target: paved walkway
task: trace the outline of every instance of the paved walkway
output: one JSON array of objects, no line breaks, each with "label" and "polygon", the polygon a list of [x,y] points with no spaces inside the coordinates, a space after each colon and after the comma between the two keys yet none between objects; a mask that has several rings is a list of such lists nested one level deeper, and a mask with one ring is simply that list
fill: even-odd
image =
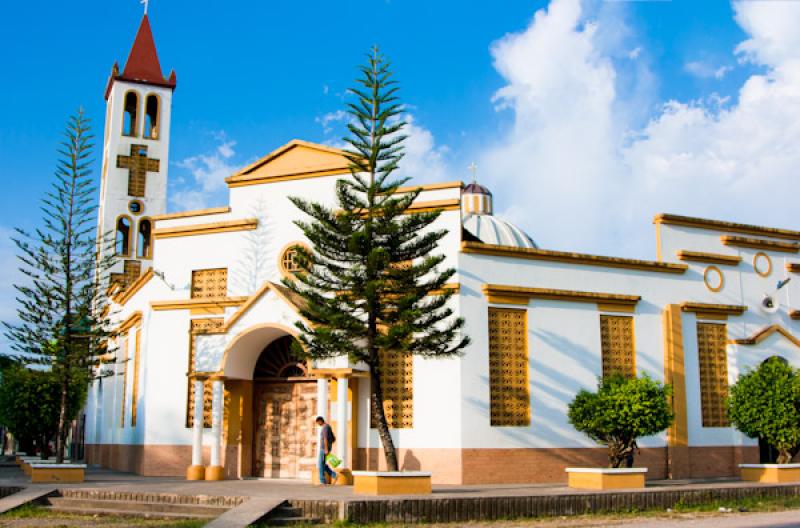
[{"label": "paved walkway", "polygon": [[[374,497],[354,495],[352,486],[315,486],[304,480],[280,479],[254,479],[219,481],[189,481],[176,477],[149,477],[103,469],[89,468],[86,475],[86,482],[79,484],[59,484],[58,488],[110,488],[121,491],[143,491],[184,495],[231,496],[262,497],[270,499],[323,500],[382,500]],[[433,496],[439,498],[496,497],[596,494],[596,490],[574,490],[563,485],[543,484],[519,484],[515,485],[434,485]],[[725,479],[648,481],[648,488],[637,492],[642,493],[670,490],[735,488],[757,486],[763,488],[763,484],[748,483],[735,479]],[[17,468],[0,467],[0,486],[16,486],[30,488],[48,488],[53,486],[32,484],[29,479]]]}]

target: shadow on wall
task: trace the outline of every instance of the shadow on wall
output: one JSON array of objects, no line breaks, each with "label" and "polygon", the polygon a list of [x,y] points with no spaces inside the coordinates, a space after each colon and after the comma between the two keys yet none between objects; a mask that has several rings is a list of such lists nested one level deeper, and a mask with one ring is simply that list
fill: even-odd
[{"label": "shadow on wall", "polygon": [[231,279],[229,290],[232,295],[251,295],[264,285],[266,281],[271,279],[269,271],[275,267],[270,267],[270,262],[277,262],[277,252],[279,248],[275,247],[274,241],[270,243],[271,222],[264,199],[260,197],[252,209],[249,216],[259,219],[256,230],[248,231],[245,235],[245,245],[237,264],[237,271]]}]

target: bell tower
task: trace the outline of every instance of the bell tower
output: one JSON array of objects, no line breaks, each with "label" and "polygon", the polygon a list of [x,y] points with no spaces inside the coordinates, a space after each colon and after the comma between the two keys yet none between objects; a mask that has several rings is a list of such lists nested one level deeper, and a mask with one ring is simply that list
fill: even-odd
[{"label": "bell tower", "polygon": [[151,267],[153,255],[153,217],[166,213],[166,200],[171,108],[172,95],[176,86],[176,75],[173,69],[168,77],[163,76],[147,13],[143,17],[122,73],[115,62],[105,90],[106,107],[98,228],[101,255],[106,258],[113,255],[113,264],[102,281],[106,287],[115,283],[124,288]]}]

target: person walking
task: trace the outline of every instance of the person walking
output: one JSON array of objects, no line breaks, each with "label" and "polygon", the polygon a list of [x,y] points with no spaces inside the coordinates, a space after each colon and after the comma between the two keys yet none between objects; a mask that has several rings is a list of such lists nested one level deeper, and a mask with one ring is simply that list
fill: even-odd
[{"label": "person walking", "polygon": [[320,428],[319,437],[319,453],[318,457],[319,477],[320,485],[326,485],[327,481],[326,477],[330,475],[332,485],[338,477],[337,473],[328,466],[327,457],[332,451],[332,447],[336,440],[335,436],[329,424],[327,424],[322,416],[318,416],[315,421]]}]

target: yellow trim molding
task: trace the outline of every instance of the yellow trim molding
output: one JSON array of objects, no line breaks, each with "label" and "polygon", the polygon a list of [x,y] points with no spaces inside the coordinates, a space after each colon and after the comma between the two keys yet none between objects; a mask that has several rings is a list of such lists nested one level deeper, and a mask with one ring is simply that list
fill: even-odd
[{"label": "yellow trim molding", "polygon": [[795,273],[800,273],[800,263],[787,263],[786,265],[786,269],[788,272]]},{"label": "yellow trim molding", "polygon": [[227,297],[229,298],[207,299],[204,298],[198,299],[172,300],[168,301],[152,301],[150,305],[153,311],[179,310],[186,309],[194,310],[201,309],[215,309],[236,306],[240,306],[246,303],[249,297]]},{"label": "yellow trim molding", "polygon": [[789,313],[790,318],[794,320],[800,320],[800,310],[791,310]]},{"label": "yellow trim molding", "polygon": [[685,250],[680,250],[676,252],[678,260],[685,261],[697,262],[724,265],[738,265],[742,260],[742,256],[737,256],[700,252]]},{"label": "yellow trim molding", "polygon": [[800,339],[794,336],[787,330],[778,324],[773,324],[775,325],[768,326],[760,330],[748,338],[729,340],[729,344],[750,345],[757,345],[769,337],[776,332],[781,334],[796,346],[800,347]]},{"label": "yellow trim molding", "polygon": [[181,237],[212,234],[218,233],[240,231],[253,230],[257,228],[258,221],[255,217],[249,219],[235,220],[211,223],[165,228],[158,228],[153,231],[153,237],[157,239]]},{"label": "yellow trim molding", "polygon": [[[666,306],[663,312],[664,333],[665,343],[664,347],[665,357],[665,382],[673,387],[671,406],[675,416],[673,423],[668,430],[668,447],[688,448],[688,420],[685,375],[685,355],[683,345],[681,306],[674,304]],[[671,467],[671,471],[675,472],[677,468]]]},{"label": "yellow trim molding", "polygon": [[321,368],[317,369],[313,368],[308,368],[308,375],[319,378],[352,378],[369,377],[369,372],[367,371],[351,368]]},{"label": "yellow trim molding", "polygon": [[796,231],[784,229],[767,227],[745,224],[691,217],[669,214],[659,214],[653,219],[656,225],[662,224],[689,227],[709,230],[730,232],[753,235],[768,236],[800,241],[800,231]]},{"label": "yellow trim molding", "polygon": [[685,302],[680,305],[683,312],[687,312],[694,313],[701,317],[701,315],[722,316],[722,315],[726,316],[730,315],[737,316],[741,315],[747,310],[747,306],[704,303],[694,302]]},{"label": "yellow trim molding", "polygon": [[218,207],[216,208],[210,208],[178,212],[164,214],[151,217],[154,221],[168,220],[200,216],[220,214],[231,213],[231,207]]},{"label": "yellow trim molding", "polygon": [[267,291],[271,290],[297,313],[301,318],[299,306],[289,298],[283,290],[284,287],[274,283],[266,281],[263,286],[247,299],[235,313],[229,318],[224,327],[224,333],[227,333],[239,319],[245,315],[249,310]]},{"label": "yellow trim molding", "polygon": [[120,334],[125,332],[140,323],[142,319],[142,311],[134,311],[131,315],[121,322],[117,330],[117,333]]},{"label": "yellow trim molding", "polygon": [[[437,200],[416,202],[412,203],[406,211],[406,214],[428,212],[440,210],[445,211],[460,210],[461,199],[444,199],[442,200]],[[363,214],[361,210],[356,210],[356,213]],[[337,209],[337,213],[342,211]]]},{"label": "yellow trim molding", "polygon": [[461,251],[465,253],[535,260],[560,262],[579,265],[631,269],[654,272],[682,274],[688,269],[688,265],[684,264],[670,263],[593,255],[547,250],[527,248],[520,248],[465,241],[461,243]]},{"label": "yellow trim molding", "polygon": [[747,237],[723,235],[720,238],[723,244],[727,246],[742,247],[746,248],[767,250],[780,252],[797,253],[800,249],[800,243],[790,242],[785,242]]},{"label": "yellow trim molding", "polygon": [[112,300],[118,304],[123,305],[135,295],[153,277],[153,269],[149,268],[146,272],[125,289],[115,295]]},{"label": "yellow trim molding", "polygon": [[431,191],[458,188],[461,189],[464,185],[462,181],[451,181],[451,182],[417,185],[412,185],[400,187],[395,191],[399,193],[405,193],[417,190],[426,191]]},{"label": "yellow trim molding", "polygon": [[553,300],[573,302],[595,303],[599,305],[614,305],[624,307],[634,306],[641,300],[641,296],[593,292],[588,292],[540,288],[529,288],[505,285],[483,284],[482,291],[490,303],[501,304],[508,304],[527,305],[531,299]]}]

